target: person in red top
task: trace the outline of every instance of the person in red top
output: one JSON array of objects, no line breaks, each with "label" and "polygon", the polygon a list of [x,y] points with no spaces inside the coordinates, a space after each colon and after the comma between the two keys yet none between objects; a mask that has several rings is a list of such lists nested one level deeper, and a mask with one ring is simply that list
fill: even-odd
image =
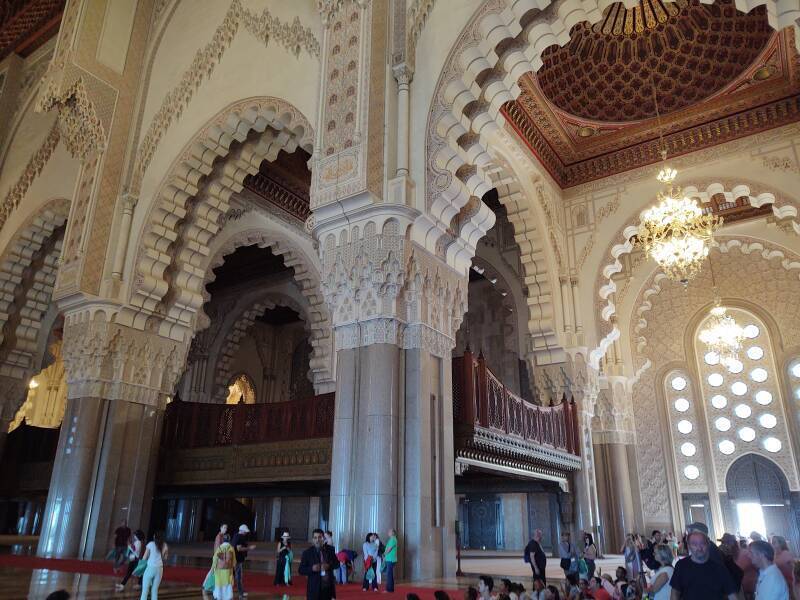
[{"label": "person in red top", "polygon": [[774,551],[774,564],[778,567],[785,579],[791,591],[793,582],[793,573],[794,557],[789,549],[785,537],[777,535],[773,535],[771,541]]},{"label": "person in red top", "polygon": [[589,592],[592,598],[596,600],[612,600],[611,596],[604,588],[600,577],[594,576],[589,579]]},{"label": "person in red top", "polygon": [[735,560],[736,565],[743,571],[743,577],[741,583],[741,588],[745,598],[752,598],[754,594],[758,575],[758,570],[754,565],[750,551],[745,544],[743,548],[740,543],[740,548]]}]

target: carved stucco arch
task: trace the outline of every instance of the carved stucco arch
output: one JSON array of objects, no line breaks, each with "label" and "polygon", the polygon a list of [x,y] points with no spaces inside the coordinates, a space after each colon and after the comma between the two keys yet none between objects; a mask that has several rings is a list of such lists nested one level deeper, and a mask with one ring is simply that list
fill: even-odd
[{"label": "carved stucco arch", "polygon": [[299,146],[311,153],[313,149],[313,131],[307,118],[289,103],[279,98],[259,97],[238,101],[219,112],[184,148],[161,183],[146,217],[135,255],[135,278],[130,294],[130,305],[121,315],[122,323],[140,329],[146,328],[152,317],[158,317],[160,334],[175,339],[185,340],[192,334],[203,299],[203,287],[206,275],[201,266],[208,258],[210,246],[221,228],[220,221],[229,209],[232,196],[241,190],[246,176],[257,172],[262,161],[274,161],[281,150],[291,153]]},{"label": "carved stucco arch", "polygon": [[246,336],[258,317],[267,310],[280,306],[291,308],[300,314],[304,321],[304,326],[307,332],[312,333],[308,323],[309,315],[308,308],[286,294],[269,292],[256,295],[260,298],[254,302],[243,302],[238,304],[245,307],[239,311],[228,328],[223,334],[219,344],[215,344],[217,350],[210,357],[209,366],[215,374],[215,383],[211,393],[211,402],[223,402],[227,393],[227,387],[233,374],[232,366],[235,355],[240,347],[242,340]]},{"label": "carved stucco arch", "polygon": [[[69,211],[70,201],[65,199],[56,199],[48,203],[27,222],[13,238],[0,261],[0,354],[5,370],[18,371],[20,377],[24,377],[33,366],[29,359],[36,354],[42,318],[48,309],[53,291],[63,239],[64,228]],[[13,375],[8,372],[2,374]]]},{"label": "carved stucco arch", "polygon": [[[600,266],[596,286],[598,301],[597,327],[599,340],[596,347],[590,352],[590,359],[593,366],[597,367],[611,344],[619,338],[620,332],[616,322],[617,312],[615,295],[617,288],[612,276],[624,270],[620,258],[633,252],[635,245],[632,240],[638,233],[640,214],[634,219],[629,220],[612,239],[606,254],[611,259]],[[683,190],[686,196],[696,199],[702,204],[707,202],[713,197],[721,194],[729,201],[745,197],[752,206],[757,208],[769,205],[773,216],[777,222],[784,224],[800,236],[800,221],[797,203],[770,191],[761,191],[763,186],[751,182],[734,184],[717,181],[707,184],[686,186]]]},{"label": "carved stucco arch", "polygon": [[[571,28],[581,22],[597,23],[614,0],[559,0],[553,3],[546,0],[490,0],[479,7],[464,29],[449,54],[436,85],[426,130],[426,206],[429,214],[417,220],[414,234],[425,239],[444,235],[453,218],[460,213],[475,229],[485,226],[485,215],[477,210],[463,211],[471,199],[479,199],[492,187],[489,176],[493,161],[490,150],[493,136],[504,127],[505,120],[499,111],[504,104],[518,97],[520,89],[517,83],[521,75],[540,69],[542,53],[551,46],[562,46],[569,42]],[[736,7],[744,13],[765,4],[770,25],[776,29],[793,26],[800,15],[800,4],[797,0],[781,3],[777,0],[737,0]],[[635,1],[627,0],[623,3],[630,8],[636,5]]]},{"label": "carved stucco arch", "polygon": [[[310,368],[314,375],[314,384],[320,386],[331,386],[335,379],[335,355],[333,351],[332,325],[329,312],[322,296],[320,284],[320,268],[316,254],[302,250],[302,239],[310,245],[311,241],[307,233],[297,230],[294,235],[275,224],[273,227],[244,228],[237,231],[229,232],[227,237],[204,267],[205,275],[203,286],[204,300],[207,301],[211,298],[205,290],[206,286],[214,280],[214,270],[223,264],[226,256],[233,253],[238,247],[256,245],[261,248],[270,248],[273,254],[281,256],[286,266],[293,269],[293,278],[300,292],[307,302],[308,306],[288,305],[302,314],[309,333],[309,342],[312,348]],[[203,329],[209,326],[208,317],[201,311],[198,320],[199,327]]]}]

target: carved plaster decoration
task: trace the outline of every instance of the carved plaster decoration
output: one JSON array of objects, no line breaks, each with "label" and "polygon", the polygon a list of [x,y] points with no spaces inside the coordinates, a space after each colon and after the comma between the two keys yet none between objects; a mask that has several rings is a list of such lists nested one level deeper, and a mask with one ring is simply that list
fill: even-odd
[{"label": "carved plaster decoration", "polygon": [[38,112],[46,112],[56,108],[59,115],[57,122],[67,148],[72,156],[84,160],[92,152],[99,152],[105,149],[106,141],[106,132],[93,103],[88,94],[82,78],[78,78],[72,85],[62,92],[59,83],[54,79],[50,80],[47,87],[38,100],[36,108]]},{"label": "carved plaster decoration", "polygon": [[[601,266],[599,270],[596,289],[599,297],[597,326],[600,340],[597,347],[591,353],[593,364],[597,365],[618,335],[618,330],[615,321],[617,299],[616,294],[618,290],[615,276],[623,271],[622,257],[634,251],[635,246],[632,240],[638,234],[638,219],[629,222],[614,239],[623,241],[612,243],[609,252],[613,260],[609,263]],[[733,185],[716,182],[706,185],[704,191],[694,185],[685,186],[684,191],[687,196],[698,199],[702,203],[707,203],[710,198],[721,194],[729,202],[741,198],[746,198],[751,206],[758,208],[769,206],[775,219],[779,222],[786,223],[796,234],[800,236],[800,221],[798,207],[795,203],[766,191],[757,193],[751,189],[750,185],[741,183]]]},{"label": "carved plaster decoration", "polygon": [[768,156],[763,158],[762,159],[762,164],[768,169],[772,171],[778,171],[800,173],[800,166],[798,166],[797,162],[789,157]]},{"label": "carved plaster decoration", "polygon": [[[331,319],[320,289],[320,280],[319,269],[313,261],[295,248],[288,241],[278,240],[274,233],[257,230],[250,230],[241,233],[227,241],[209,263],[203,288],[214,279],[214,269],[223,264],[225,256],[234,252],[236,248],[249,245],[271,248],[273,254],[282,256],[286,266],[292,268],[294,281],[302,294],[308,302],[308,306],[297,310],[300,314],[305,315],[305,324],[309,332],[309,342],[312,347],[310,366],[314,377],[314,383],[319,386],[327,385],[334,381],[335,374]],[[216,320],[202,312],[198,327],[204,329]],[[211,296],[206,296],[204,300],[209,301]],[[233,309],[232,305],[227,312]]]},{"label": "carved plaster decoration", "polygon": [[8,429],[8,427],[25,401],[28,387],[28,378],[17,378],[5,375],[0,375],[0,431],[0,435],[4,436]]},{"label": "carved plaster decoration", "polygon": [[[232,0],[231,6],[209,42],[196,53],[190,67],[184,72],[178,85],[166,95],[154,116],[139,147],[131,188],[137,190],[161,140],[172,123],[179,117],[205,80],[210,77],[237,35],[240,24],[246,31],[267,45],[272,39],[297,57],[303,49],[317,59],[320,55],[320,45],[311,28],[303,27],[298,17],[290,25],[273,16],[266,8],[258,15],[241,5],[241,0]],[[310,133],[310,126],[305,130]]]},{"label": "carved plaster decoration", "polygon": [[[667,426],[660,419],[656,405],[653,401],[653,390],[662,383],[655,380],[666,366],[672,364],[688,366],[683,329],[703,307],[707,307],[712,299],[711,274],[706,269],[688,289],[666,282],[662,273],[654,273],[640,293],[631,316],[630,335],[635,364],[641,367],[633,388],[633,402],[635,417],[639,477],[645,515],[654,520],[668,518],[664,498],[668,497],[663,451],[663,436]],[[792,301],[800,287],[800,258],[775,245],[747,238],[739,239],[726,237],[720,240],[720,247],[712,250],[715,267],[715,278],[720,294],[727,299],[740,299],[759,307],[772,317],[780,331],[780,337],[790,343],[800,335],[800,316],[797,302]],[[787,473],[795,473],[793,465],[783,465]]]},{"label": "carved plaster decoration", "polygon": [[162,408],[166,406],[166,397],[171,395],[185,365],[188,343],[180,342],[162,337],[154,333],[137,330],[113,322],[115,307],[99,306],[69,314],[65,318],[63,345],[63,357],[68,386],[68,399],[74,399],[90,397],[112,400],[122,400]]},{"label": "carved plaster decoration", "polygon": [[[146,319],[146,315],[156,314],[165,319],[164,335],[181,337],[194,327],[194,321],[203,301],[205,271],[198,265],[207,261],[209,246],[220,229],[219,221],[229,210],[233,195],[241,191],[245,176],[256,173],[263,160],[273,161],[281,150],[291,153],[299,145],[310,150],[313,133],[307,120],[294,107],[282,100],[274,98],[257,98],[240,101],[222,111],[188,144],[166,176],[157,193],[137,254],[135,279],[131,297],[133,311],[123,310],[123,317],[128,324],[145,322],[133,313],[137,312]],[[259,132],[257,136],[250,135],[251,131]]]},{"label": "carved plaster decoration", "polygon": [[335,332],[337,349],[353,348],[378,343],[393,343],[405,348],[424,348],[439,356],[449,357],[455,342],[455,336],[466,309],[466,277],[459,275],[423,249],[407,241],[398,220],[391,218],[381,224],[371,221],[340,230],[338,241],[335,233],[322,234],[320,246],[323,269],[322,292],[330,309]]},{"label": "carved plaster decoration", "polygon": [[343,0],[317,0],[317,6],[322,18],[323,23],[327,26],[331,23],[332,20],[343,4]]},{"label": "carved plaster decoration", "polygon": [[[505,103],[515,99],[522,91],[517,82],[522,75],[535,71],[543,65],[542,53],[549,48],[566,44],[570,38],[569,32],[575,24],[584,21],[594,24],[603,18],[605,4],[599,0],[580,3],[570,0],[555,3],[520,0],[509,3],[490,0],[480,6],[454,45],[437,84],[426,130],[427,149],[426,205],[442,236],[451,219],[451,211],[458,212],[472,196],[480,198],[490,187],[486,174],[487,166],[491,164],[489,152],[491,137],[506,124],[501,109]],[[765,3],[770,24],[775,30],[794,25],[798,6],[778,6],[776,0],[757,0],[747,5],[750,9]],[[532,11],[537,11],[532,21],[528,18]]]},{"label": "carved plaster decoration", "polygon": [[24,197],[34,180],[41,172],[51,157],[60,139],[61,132],[57,121],[50,130],[41,147],[34,153],[20,177],[7,194],[0,208],[0,230],[4,226],[10,215]]},{"label": "carved plaster decoration", "polygon": [[415,48],[424,28],[428,18],[437,0],[411,0],[407,10],[407,33],[409,40],[408,44],[411,49]]},{"label": "carved plaster decoration", "polygon": [[43,316],[47,311],[53,291],[69,204],[68,200],[60,200],[50,204],[38,214],[17,234],[0,262],[0,374],[25,379],[30,375],[37,346]]}]

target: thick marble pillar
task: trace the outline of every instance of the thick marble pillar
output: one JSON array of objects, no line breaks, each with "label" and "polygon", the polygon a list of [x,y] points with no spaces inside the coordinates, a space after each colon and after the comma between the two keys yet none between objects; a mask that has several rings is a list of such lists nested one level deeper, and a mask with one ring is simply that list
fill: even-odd
[{"label": "thick marble pillar", "polygon": [[164,408],[167,396],[171,394],[186,357],[186,345],[153,334],[125,327],[100,317],[109,315],[105,305],[100,313],[92,306],[65,315],[63,353],[68,392],[66,413],[62,423],[38,549],[39,556],[89,558],[101,558],[107,551],[114,530],[124,518],[131,528],[148,529]]},{"label": "thick marble pillar", "polygon": [[635,522],[632,486],[635,481],[632,476],[629,454],[635,448],[627,444],[617,443],[599,443],[594,446],[595,465],[597,472],[597,481],[599,506],[605,552],[618,552],[623,545],[626,533],[635,532]]}]

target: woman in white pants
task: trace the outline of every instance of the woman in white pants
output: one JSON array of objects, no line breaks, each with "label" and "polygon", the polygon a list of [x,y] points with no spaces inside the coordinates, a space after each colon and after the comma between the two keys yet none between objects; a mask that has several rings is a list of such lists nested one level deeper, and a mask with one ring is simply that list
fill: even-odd
[{"label": "woman in white pants", "polygon": [[168,556],[168,545],[164,542],[160,533],[155,533],[152,541],[147,544],[143,559],[148,563],[142,579],[142,589],[140,600],[148,600],[148,595],[154,600],[158,600],[158,590],[163,574],[163,560]]}]

